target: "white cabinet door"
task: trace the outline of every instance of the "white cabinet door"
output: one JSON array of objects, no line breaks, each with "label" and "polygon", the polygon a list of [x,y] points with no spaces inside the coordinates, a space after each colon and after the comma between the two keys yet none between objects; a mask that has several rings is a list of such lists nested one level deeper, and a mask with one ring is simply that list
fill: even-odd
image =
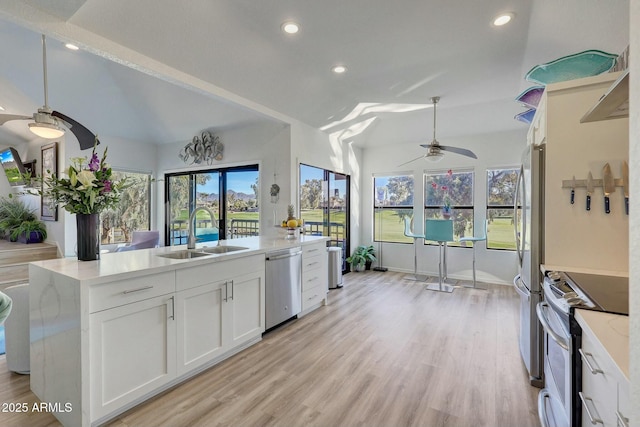
[{"label": "white cabinet door", "polygon": [[224,339],[224,328],[228,327],[224,312],[228,306],[225,302],[227,295],[228,282],[224,281],[201,286],[183,291],[177,293],[176,300],[177,338],[177,352],[178,376],[198,367],[216,358],[226,350]]},{"label": "white cabinet door", "polygon": [[176,377],[176,330],[174,294],[169,294],[90,314],[90,329],[92,333],[90,342],[91,378],[91,421],[96,420],[169,382]]},{"label": "white cabinet door", "polygon": [[264,272],[257,272],[235,277],[229,284],[229,290],[228,301],[230,309],[230,325],[226,330],[229,334],[230,342],[230,346],[234,347],[253,338],[260,336],[265,329]]}]

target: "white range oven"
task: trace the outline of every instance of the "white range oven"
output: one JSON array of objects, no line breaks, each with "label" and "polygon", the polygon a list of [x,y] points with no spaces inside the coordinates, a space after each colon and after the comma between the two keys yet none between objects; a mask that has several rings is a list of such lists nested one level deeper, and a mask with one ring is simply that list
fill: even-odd
[{"label": "white range oven", "polygon": [[575,308],[594,310],[628,315],[628,278],[578,273],[546,272],[543,284],[544,301],[537,304],[536,311],[544,330],[544,365],[545,387],[539,394],[538,407],[539,417],[543,427],[581,427],[582,409],[579,394],[582,389],[582,362],[579,352],[581,345],[581,329],[574,317]]}]

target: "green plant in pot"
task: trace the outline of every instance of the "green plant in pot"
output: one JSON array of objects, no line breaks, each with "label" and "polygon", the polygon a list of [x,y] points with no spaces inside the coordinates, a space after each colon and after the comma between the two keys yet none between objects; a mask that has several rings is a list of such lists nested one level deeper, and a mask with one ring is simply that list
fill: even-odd
[{"label": "green plant in pot", "polygon": [[351,271],[363,271],[367,263],[370,263],[376,260],[373,245],[366,246],[362,245],[357,247],[350,257],[345,260],[351,265]]},{"label": "green plant in pot", "polygon": [[12,197],[8,198],[2,197],[0,200],[0,234],[3,238],[15,241],[12,237],[15,229],[19,228],[24,221],[33,221],[37,219],[33,211],[26,206],[21,200]]},{"label": "green plant in pot", "polygon": [[39,220],[36,219],[24,221],[12,231],[10,237],[12,241],[16,241],[24,243],[39,243],[47,238],[47,232],[45,224]]}]

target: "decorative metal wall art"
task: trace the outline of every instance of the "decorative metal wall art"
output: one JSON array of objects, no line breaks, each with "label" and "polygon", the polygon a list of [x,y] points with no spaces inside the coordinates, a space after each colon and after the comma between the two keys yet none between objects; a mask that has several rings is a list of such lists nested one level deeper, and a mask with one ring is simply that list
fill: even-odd
[{"label": "decorative metal wall art", "polygon": [[179,157],[181,160],[188,164],[212,164],[213,160],[222,161],[224,147],[218,136],[214,136],[208,131],[203,131],[200,137],[196,135],[193,137],[192,141],[186,144],[184,148],[180,150]]}]

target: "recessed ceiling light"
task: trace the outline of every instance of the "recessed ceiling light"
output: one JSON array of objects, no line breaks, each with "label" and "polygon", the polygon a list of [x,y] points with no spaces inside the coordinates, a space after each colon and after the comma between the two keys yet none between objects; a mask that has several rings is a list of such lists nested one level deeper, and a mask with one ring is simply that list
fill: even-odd
[{"label": "recessed ceiling light", "polygon": [[347,70],[346,66],[342,65],[336,65],[331,68],[332,72],[336,74],[342,74],[346,72]]},{"label": "recessed ceiling light", "polygon": [[493,25],[496,26],[502,26],[508,23],[515,17],[515,13],[505,13],[498,15],[493,21]]},{"label": "recessed ceiling light", "polygon": [[71,43],[66,43],[65,46],[67,48],[74,51],[79,50],[79,47]]},{"label": "recessed ceiling light", "polygon": [[284,32],[288,34],[295,34],[299,32],[300,28],[298,24],[292,21],[288,21],[288,22],[283,23],[281,27]]}]

